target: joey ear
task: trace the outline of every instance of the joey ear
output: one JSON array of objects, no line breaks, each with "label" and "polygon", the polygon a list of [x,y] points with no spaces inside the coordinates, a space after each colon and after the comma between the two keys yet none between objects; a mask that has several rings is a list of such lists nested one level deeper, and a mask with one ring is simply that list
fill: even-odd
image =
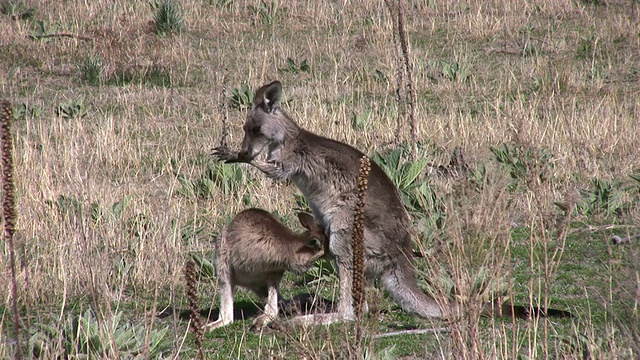
[{"label": "joey ear", "polygon": [[280,82],[276,80],[264,86],[257,90],[253,102],[254,106],[258,106],[262,107],[265,111],[270,113],[274,111],[278,106],[281,98],[282,92],[282,86]]},{"label": "joey ear", "polygon": [[309,230],[317,230],[320,228],[316,222],[313,216],[307,213],[301,212],[299,213],[298,214],[298,219],[302,226]]}]

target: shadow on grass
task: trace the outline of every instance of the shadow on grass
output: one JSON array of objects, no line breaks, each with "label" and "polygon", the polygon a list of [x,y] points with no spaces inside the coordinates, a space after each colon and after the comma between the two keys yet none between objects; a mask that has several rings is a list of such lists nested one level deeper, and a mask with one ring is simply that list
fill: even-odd
[{"label": "shadow on grass", "polygon": [[[258,305],[251,301],[240,301],[234,303],[234,320],[243,320],[257,316],[261,312],[261,308]],[[156,315],[160,318],[165,318],[171,316],[176,312],[181,320],[189,321],[192,310],[188,309],[177,309],[173,307],[168,307]],[[199,312],[201,317],[207,321],[214,321],[219,318],[220,308],[210,308],[208,309],[200,309]]]},{"label": "shadow on grass", "polygon": [[[315,296],[309,293],[299,294],[288,300],[282,299],[278,302],[280,315],[289,317],[314,313],[323,313],[333,311],[334,307],[333,301],[323,298]],[[252,301],[246,300],[234,302],[234,320],[244,320],[255,317],[262,311],[262,307]],[[177,309],[172,307],[168,307],[156,315],[160,318],[165,318],[177,313],[179,318],[182,320],[188,321],[192,312],[190,309]],[[200,309],[199,312],[202,318],[208,322],[217,320],[220,312],[220,308],[211,308],[207,309]]]}]

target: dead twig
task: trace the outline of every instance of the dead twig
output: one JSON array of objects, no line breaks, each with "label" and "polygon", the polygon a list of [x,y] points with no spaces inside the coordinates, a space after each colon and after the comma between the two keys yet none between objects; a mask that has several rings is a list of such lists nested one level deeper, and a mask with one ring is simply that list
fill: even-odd
[{"label": "dead twig", "polygon": [[32,39],[39,40],[49,38],[60,38],[64,37],[69,38],[75,38],[79,40],[90,41],[94,41],[94,39],[90,37],[82,35],[70,33],[63,32],[63,33],[41,34],[34,35],[34,34],[28,36]]},{"label": "dead twig", "polygon": [[448,328],[443,328],[421,329],[403,330],[385,333],[381,333],[373,335],[372,338],[376,339],[381,338],[402,335],[414,335],[418,334],[441,333],[448,333],[452,331]]}]

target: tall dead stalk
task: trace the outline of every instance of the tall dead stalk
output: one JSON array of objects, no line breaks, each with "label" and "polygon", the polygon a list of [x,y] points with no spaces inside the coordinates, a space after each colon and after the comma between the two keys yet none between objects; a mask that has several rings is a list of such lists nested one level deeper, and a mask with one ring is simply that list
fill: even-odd
[{"label": "tall dead stalk", "polygon": [[0,126],[0,137],[2,144],[2,162],[3,166],[2,177],[2,183],[4,195],[3,200],[4,228],[4,236],[9,249],[11,274],[11,291],[13,318],[15,330],[16,345],[16,351],[15,355],[16,359],[21,360],[20,321],[17,306],[18,301],[16,271],[15,256],[13,237],[15,230],[16,213],[15,204],[15,185],[13,179],[14,168],[13,157],[13,147],[11,131],[11,122],[13,118],[13,110],[10,102],[6,100],[2,102],[2,118]]},{"label": "tall dead stalk", "polygon": [[352,292],[355,314],[355,346],[357,359],[362,357],[360,352],[362,340],[362,319],[364,311],[365,297],[364,261],[364,214],[365,198],[368,185],[368,178],[371,167],[370,160],[367,156],[362,156],[360,163],[360,171],[357,182],[357,203],[354,216],[354,223],[352,239],[353,267],[353,275]]},{"label": "tall dead stalk", "polygon": [[[393,36],[394,46],[396,53],[397,79],[396,99],[398,102],[398,115],[396,131],[396,139],[401,139],[402,117],[404,108],[403,103],[406,103],[409,109],[410,131],[412,147],[412,158],[415,159],[417,155],[415,146],[417,137],[416,102],[416,94],[414,82],[412,74],[412,64],[409,51],[409,44],[405,26],[405,10],[406,5],[405,0],[397,0],[396,4],[392,4],[392,0],[385,0],[385,4],[389,10],[392,19],[393,29]],[[403,96],[403,90],[406,86],[406,96]]]},{"label": "tall dead stalk", "polygon": [[226,68],[225,70],[225,74],[223,75],[221,92],[222,96],[221,102],[223,118],[222,119],[222,132],[220,140],[220,147],[227,147],[228,145],[227,139],[230,133],[229,129],[228,116],[228,107],[226,94],[227,92],[227,85]]},{"label": "tall dead stalk", "polygon": [[202,343],[203,339],[203,333],[202,320],[200,316],[198,305],[197,286],[197,282],[195,264],[193,260],[189,259],[185,264],[184,271],[187,297],[189,302],[189,306],[191,311],[190,318],[190,329],[194,335],[196,347],[198,348],[198,359],[204,359],[204,355]]}]

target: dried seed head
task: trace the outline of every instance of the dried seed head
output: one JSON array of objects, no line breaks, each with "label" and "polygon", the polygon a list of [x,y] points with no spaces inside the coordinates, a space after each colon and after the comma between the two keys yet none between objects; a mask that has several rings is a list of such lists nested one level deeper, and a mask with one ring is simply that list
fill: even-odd
[{"label": "dried seed head", "polygon": [[[13,181],[13,147],[11,131],[11,122],[13,119],[13,111],[10,101],[2,101],[1,105],[2,109],[0,128],[0,140],[2,143],[2,180],[3,192],[4,230],[5,240],[9,248],[11,275],[11,293],[15,338],[20,340],[20,321],[17,306],[18,298],[16,272],[15,249],[14,251],[13,236],[15,229],[16,214],[15,205],[15,185]],[[21,360],[21,347],[17,346],[15,355],[16,359]]]},{"label": "dried seed head", "polygon": [[191,322],[191,326],[190,328],[194,335],[197,348],[198,348],[199,356],[202,360],[204,358],[202,344],[203,335],[202,320],[199,313],[198,302],[197,280],[196,276],[195,262],[192,260],[186,260],[184,271],[186,286],[186,291],[191,313],[190,318]]},{"label": "dried seed head", "polygon": [[364,214],[365,198],[368,185],[368,178],[370,170],[370,158],[363,156],[360,162],[360,172],[357,181],[357,203],[354,216],[353,243],[352,247],[353,251],[353,283],[352,288],[354,305],[357,319],[361,317],[363,311],[364,301],[364,227]]}]

